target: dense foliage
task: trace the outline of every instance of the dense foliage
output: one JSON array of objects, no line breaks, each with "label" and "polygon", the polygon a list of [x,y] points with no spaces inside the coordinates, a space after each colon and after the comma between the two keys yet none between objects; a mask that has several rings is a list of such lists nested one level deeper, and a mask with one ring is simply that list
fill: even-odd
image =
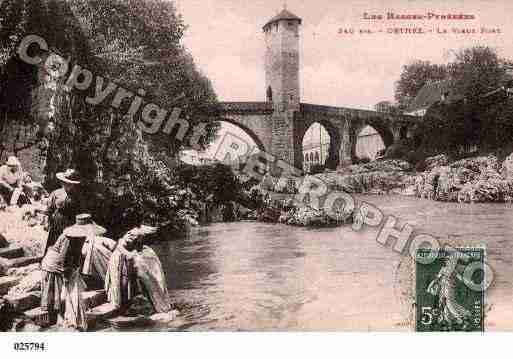
[{"label": "dense foliage", "polygon": [[447,75],[447,67],[444,65],[433,64],[428,61],[422,61],[418,60],[404,66],[401,73],[400,78],[396,83],[395,96],[395,100],[397,101],[399,109],[403,110],[407,108],[411,103],[422,87],[429,81],[444,80]]},{"label": "dense foliage", "polygon": [[233,201],[239,202],[242,198],[245,189],[243,184],[234,174],[231,167],[221,163],[216,163],[208,165],[195,166],[183,164],[176,168],[175,174],[178,182],[184,188],[188,188],[194,194],[196,199],[203,202],[208,202],[218,204],[223,204]]},{"label": "dense foliage", "polygon": [[477,46],[459,51],[451,63],[438,65],[423,61],[416,61],[404,67],[400,79],[396,85],[396,99],[402,109],[407,108],[424,85],[429,81],[446,80],[450,88],[451,97],[447,100],[440,100],[432,105],[417,127],[411,140],[405,141],[400,151],[394,149],[386,152],[394,152],[394,158],[403,158],[417,162],[427,156],[442,152],[448,153],[455,158],[477,151],[485,152],[490,151],[495,152],[505,147],[511,146],[512,141],[509,134],[513,131],[513,100],[504,92],[504,87],[512,87],[513,81],[508,71],[511,67],[511,61],[499,57],[495,50],[486,46]]},{"label": "dense foliage", "polygon": [[507,71],[508,61],[500,58],[494,50],[488,47],[475,47],[463,50],[457,54],[456,60],[448,65],[449,77],[451,82],[452,90],[460,96],[461,100],[448,103],[438,103],[431,107],[417,130],[416,137],[420,139],[420,143],[423,148],[452,153],[468,152],[475,148],[483,150],[493,150],[501,147],[511,142],[510,134],[513,129],[513,101],[504,94],[500,89],[509,79]]},{"label": "dense foliage", "polygon": [[[27,135],[24,141],[14,140],[24,148],[38,143],[45,166],[45,181],[50,190],[56,187],[55,173],[69,167],[78,168],[84,177],[86,190],[97,196],[97,212],[103,223],[117,227],[142,221],[180,225],[189,215],[188,211],[192,194],[176,181],[171,164],[180,149],[188,146],[194,126],[204,124],[207,134],[197,143],[200,149],[214,138],[218,127],[215,116],[217,100],[209,80],[197,70],[193,60],[181,43],[185,25],[171,2],[160,0],[121,0],[109,1],[87,0],[4,0],[0,6],[0,57],[1,61],[0,102],[0,145],[16,137],[16,132],[24,131]],[[184,138],[176,139],[173,134],[144,135],[136,124],[139,119],[125,116],[130,102],[124,103],[117,110],[111,107],[112,98],[96,106],[86,103],[85,98],[95,93],[94,85],[86,91],[76,91],[63,85],[69,74],[60,78],[56,78],[36,67],[22,63],[14,52],[19,41],[28,33],[38,34],[44,38],[53,50],[90,71],[134,92],[144,89],[144,102],[153,102],[170,112],[175,106],[183,110],[181,117],[186,118],[190,125]],[[16,152],[10,145],[6,150]]]}]

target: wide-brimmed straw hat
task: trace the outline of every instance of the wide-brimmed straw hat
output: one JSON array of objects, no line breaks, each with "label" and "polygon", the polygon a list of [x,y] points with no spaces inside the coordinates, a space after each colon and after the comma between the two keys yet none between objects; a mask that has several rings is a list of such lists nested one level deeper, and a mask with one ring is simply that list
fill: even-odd
[{"label": "wide-brimmed straw hat", "polygon": [[15,156],[11,156],[9,157],[8,158],[8,159],[6,163],[7,166],[18,166],[20,164],[18,160]]},{"label": "wide-brimmed straw hat", "polygon": [[58,179],[63,182],[71,184],[80,184],[80,177],[79,172],[73,169],[68,169],[64,172],[60,172],[56,174],[57,179]]},{"label": "wide-brimmed straw hat", "polygon": [[93,222],[90,214],[80,214],[76,216],[76,223],[73,225],[64,229],[63,233],[68,237],[78,238],[85,237],[92,235],[96,236],[100,236],[104,235],[107,231],[105,228]]}]

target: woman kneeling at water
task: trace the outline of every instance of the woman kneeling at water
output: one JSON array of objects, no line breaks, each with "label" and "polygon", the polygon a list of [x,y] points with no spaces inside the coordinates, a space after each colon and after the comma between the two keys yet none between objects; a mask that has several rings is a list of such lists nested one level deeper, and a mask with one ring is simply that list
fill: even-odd
[{"label": "woman kneeling at water", "polygon": [[148,298],[157,313],[162,313],[169,312],[171,308],[165,277],[160,260],[154,251],[149,247],[142,243],[147,236],[156,232],[154,228],[142,226],[131,230],[125,236],[120,239],[116,248],[110,258],[105,281],[105,288],[107,292],[109,302],[120,308],[127,308],[130,304],[131,300],[138,294],[143,294]]}]

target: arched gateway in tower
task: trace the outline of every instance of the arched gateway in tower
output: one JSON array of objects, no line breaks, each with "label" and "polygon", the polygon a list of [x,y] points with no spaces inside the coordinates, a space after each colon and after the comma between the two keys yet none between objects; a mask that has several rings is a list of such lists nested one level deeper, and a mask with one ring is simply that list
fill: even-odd
[{"label": "arched gateway in tower", "polygon": [[404,134],[410,133],[417,119],[410,116],[389,114],[380,112],[302,103],[300,97],[300,36],[302,19],[285,9],[265,23],[263,30],[265,45],[265,102],[221,102],[221,115],[223,119],[240,127],[256,140],[259,150],[263,150],[277,160],[283,160],[299,169],[303,168],[303,151],[302,147],[303,137],[312,124],[319,123],[329,132],[330,141],[326,166],[333,169],[351,164],[355,157],[357,135],[365,126],[371,126],[380,134],[386,147],[401,139]]}]

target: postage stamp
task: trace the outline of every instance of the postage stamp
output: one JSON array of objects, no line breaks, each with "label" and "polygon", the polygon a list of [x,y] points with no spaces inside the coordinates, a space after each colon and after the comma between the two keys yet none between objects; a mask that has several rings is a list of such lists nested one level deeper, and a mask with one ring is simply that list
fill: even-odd
[{"label": "postage stamp", "polygon": [[[457,248],[435,251],[425,248],[417,250],[415,290],[416,302],[416,310],[415,329],[419,332],[446,331],[484,331],[484,299],[485,292],[474,285],[469,284],[469,280],[473,283],[480,283],[484,281],[486,273],[481,269],[474,270],[470,273],[468,268],[484,268],[485,254],[485,248]],[[430,261],[422,261],[421,259],[432,256]]]}]

